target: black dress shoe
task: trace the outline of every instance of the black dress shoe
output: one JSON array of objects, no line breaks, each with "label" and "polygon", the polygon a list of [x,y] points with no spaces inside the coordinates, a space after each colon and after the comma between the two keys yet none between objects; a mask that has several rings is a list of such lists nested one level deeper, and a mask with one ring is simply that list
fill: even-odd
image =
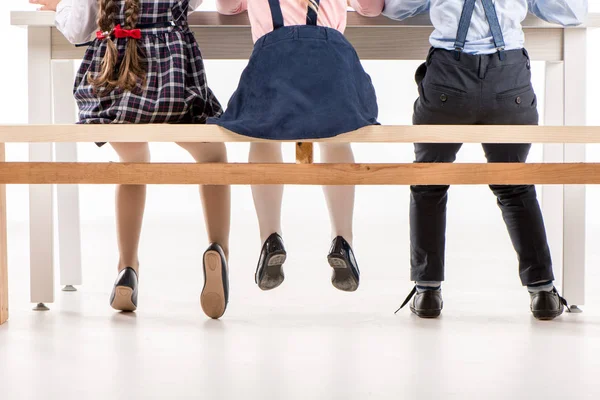
[{"label": "black dress shoe", "polygon": [[343,237],[339,236],[333,240],[328,258],[328,261],[333,270],[331,281],[334,287],[340,290],[350,292],[356,291],[358,288],[360,280],[360,272],[352,249],[347,241]]},{"label": "black dress shoe", "polygon": [[541,320],[551,320],[561,315],[564,311],[564,307],[568,305],[565,299],[560,296],[555,287],[550,292],[544,291],[533,293],[530,292],[531,302],[531,310],[535,318]]},{"label": "black dress shoe", "polygon": [[282,268],[287,256],[281,236],[273,232],[265,242],[262,248],[255,275],[255,281],[261,290],[270,290],[279,286],[284,280],[285,276]]},{"label": "black dress shoe", "polygon": [[406,305],[406,304],[410,302],[410,311],[421,318],[435,318],[439,317],[443,308],[443,301],[441,291],[441,289],[425,290],[419,292],[416,285],[396,313]]},{"label": "black dress shoe", "polygon": [[110,299],[110,306],[116,310],[123,311],[135,311],[137,308],[138,286],[138,279],[137,274],[134,269],[130,267],[127,267],[119,272],[118,276],[113,289]]},{"label": "black dress shoe", "polygon": [[201,295],[201,305],[204,312],[207,316],[214,319],[218,319],[224,314],[227,307],[229,286],[228,275],[228,267],[226,257],[221,246],[213,242],[205,252],[203,256],[203,262],[204,284]]}]

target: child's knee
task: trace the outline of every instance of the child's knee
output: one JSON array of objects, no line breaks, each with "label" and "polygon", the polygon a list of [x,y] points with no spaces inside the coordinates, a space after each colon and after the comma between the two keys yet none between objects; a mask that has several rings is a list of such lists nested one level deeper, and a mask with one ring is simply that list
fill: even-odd
[{"label": "child's knee", "polygon": [[352,152],[352,148],[350,143],[319,143],[319,147],[321,152],[328,153],[343,153]]},{"label": "child's knee", "polygon": [[224,143],[178,143],[178,145],[190,153],[196,162],[203,163],[222,163],[227,162],[227,150]]},{"label": "child's knee", "polygon": [[279,162],[283,159],[282,152],[281,143],[251,143],[250,148],[249,162]]},{"label": "child's knee", "polygon": [[352,148],[349,143],[320,143],[319,148],[322,162],[352,162],[354,158]]},{"label": "child's knee", "polygon": [[111,145],[115,150],[119,157],[121,162],[150,162],[151,158],[148,143],[111,143]]}]

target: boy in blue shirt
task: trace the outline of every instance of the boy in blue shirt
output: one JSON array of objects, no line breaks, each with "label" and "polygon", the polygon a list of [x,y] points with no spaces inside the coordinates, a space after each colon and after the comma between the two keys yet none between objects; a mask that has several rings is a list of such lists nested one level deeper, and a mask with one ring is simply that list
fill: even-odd
[{"label": "boy in blue shirt", "polygon": [[[538,125],[537,99],[531,84],[530,60],[524,46],[524,35],[521,25],[528,11],[547,21],[568,26],[581,24],[587,13],[587,0],[385,0],[383,14],[398,21],[428,11],[435,29],[430,38],[432,47],[425,63],[418,68],[416,78],[419,89],[419,99],[415,102],[413,124],[476,125]],[[566,303],[555,290],[551,258],[542,215],[533,185],[489,185],[495,194],[519,261],[521,283],[528,288],[531,298],[531,311],[536,318],[546,320],[553,319],[562,314]],[[411,247],[411,279],[417,284],[402,306],[410,302],[410,310],[421,318],[432,318],[439,316],[443,306],[440,283],[444,280],[446,209],[448,186],[412,186],[410,211]],[[531,145],[527,144],[482,144],[488,162],[525,162]],[[417,144],[415,146],[416,162],[453,162],[462,144]]]}]

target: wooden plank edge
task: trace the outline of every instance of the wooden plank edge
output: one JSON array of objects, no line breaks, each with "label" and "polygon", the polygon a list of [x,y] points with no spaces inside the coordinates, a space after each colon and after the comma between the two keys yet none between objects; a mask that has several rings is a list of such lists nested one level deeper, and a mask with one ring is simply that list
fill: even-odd
[{"label": "wooden plank edge", "polygon": [[45,162],[15,163],[0,163],[0,184],[181,184],[234,185],[268,184],[325,185],[429,185],[454,184],[469,185],[492,184],[600,184],[600,163],[530,164],[501,163],[495,164],[326,164],[211,164],[161,163],[135,164],[113,163],[49,163]]}]

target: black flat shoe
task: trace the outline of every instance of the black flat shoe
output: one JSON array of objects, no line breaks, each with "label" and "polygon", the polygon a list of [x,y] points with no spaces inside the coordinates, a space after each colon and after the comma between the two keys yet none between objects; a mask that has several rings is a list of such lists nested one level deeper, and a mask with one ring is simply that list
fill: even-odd
[{"label": "black flat shoe", "polygon": [[417,291],[416,285],[396,313],[410,302],[410,308],[411,312],[421,318],[435,318],[439,317],[443,308],[443,302],[441,289],[429,290],[425,290],[421,292]]},{"label": "black flat shoe", "polygon": [[283,282],[285,277],[282,267],[287,257],[283,241],[280,235],[273,232],[265,242],[262,248],[255,275],[255,281],[261,290],[270,290],[276,288]]},{"label": "black flat shoe", "polygon": [[130,267],[127,267],[119,272],[118,276],[113,289],[110,299],[110,304],[113,309],[121,311],[135,311],[137,308],[138,286],[138,278],[134,269]]},{"label": "black flat shoe", "polygon": [[343,237],[339,236],[333,240],[328,258],[328,261],[333,270],[331,281],[334,287],[340,290],[350,292],[356,291],[358,289],[360,280],[360,272],[352,249],[347,241]]},{"label": "black flat shoe", "polygon": [[565,299],[560,296],[556,288],[553,288],[551,292],[543,291],[535,293],[530,292],[531,302],[531,312],[536,319],[543,320],[551,320],[561,315],[564,311],[564,307],[568,305]]},{"label": "black flat shoe", "polygon": [[228,277],[228,267],[226,258],[223,250],[220,245],[213,243],[208,247],[203,256],[203,262],[204,284],[201,295],[201,305],[204,312],[207,316],[214,319],[218,319],[224,314],[227,307],[229,286]]}]

